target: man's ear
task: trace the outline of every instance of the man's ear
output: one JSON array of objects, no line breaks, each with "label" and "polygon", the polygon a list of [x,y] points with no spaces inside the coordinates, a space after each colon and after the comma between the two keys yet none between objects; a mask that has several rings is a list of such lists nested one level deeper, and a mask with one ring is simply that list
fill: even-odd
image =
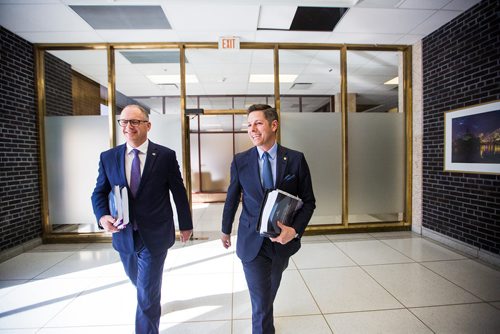
[{"label": "man's ear", "polygon": [[278,122],[277,120],[273,120],[271,124],[271,127],[274,132],[276,132],[278,128]]}]

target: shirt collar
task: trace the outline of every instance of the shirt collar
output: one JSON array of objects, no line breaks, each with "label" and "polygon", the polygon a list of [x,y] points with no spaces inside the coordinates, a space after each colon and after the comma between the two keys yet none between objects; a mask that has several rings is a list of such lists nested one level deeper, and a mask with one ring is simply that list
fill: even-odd
[{"label": "shirt collar", "polygon": [[[149,140],[146,140],[144,143],[139,146],[134,149],[136,149],[141,153],[146,154],[147,150],[148,150]],[[134,147],[133,147],[127,143],[126,145],[127,147],[127,154],[130,154]]]},{"label": "shirt collar", "polygon": [[[270,156],[270,157],[273,161],[276,157],[277,153],[277,143],[275,142],[273,146],[267,151]],[[260,148],[261,147],[257,147],[258,152],[260,160],[261,158],[262,160],[262,156],[264,152],[265,151]]]}]

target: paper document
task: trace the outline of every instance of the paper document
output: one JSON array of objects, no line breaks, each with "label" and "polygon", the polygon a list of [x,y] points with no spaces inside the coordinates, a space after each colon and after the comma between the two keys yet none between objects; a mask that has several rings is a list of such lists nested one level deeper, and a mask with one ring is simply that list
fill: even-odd
[{"label": "paper document", "polygon": [[119,229],[124,229],[129,222],[129,216],[128,193],[126,186],[121,188],[117,185],[113,187],[108,196],[110,213],[115,219],[116,221],[114,225]]},{"label": "paper document", "polygon": [[257,230],[262,236],[271,237],[276,237],[281,233],[281,229],[277,224],[278,221],[286,225],[291,226],[295,212],[302,207],[302,203],[301,199],[297,197],[278,189],[267,192],[262,205]]}]

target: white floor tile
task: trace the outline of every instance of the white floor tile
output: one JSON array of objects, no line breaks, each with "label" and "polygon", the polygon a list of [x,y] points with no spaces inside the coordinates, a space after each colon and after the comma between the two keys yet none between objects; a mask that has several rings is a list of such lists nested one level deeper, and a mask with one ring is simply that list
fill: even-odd
[{"label": "white floor tile", "polygon": [[500,311],[485,303],[479,304],[455,305],[448,306],[431,307],[411,309],[412,312],[436,333],[467,333],[496,334],[500,332]]},{"label": "white floor tile", "polygon": [[282,317],[276,317],[274,322],[276,331],[276,333],[283,334],[295,334],[299,333],[316,334],[331,334],[331,331],[328,325],[323,316],[319,315],[312,315],[310,316]]},{"label": "white floor tile", "polygon": [[371,234],[367,233],[348,233],[350,234],[338,233],[340,234],[336,234],[326,235],[327,238],[332,241],[338,241],[355,240],[359,240],[374,239],[374,238]]},{"label": "white floor tile", "polygon": [[177,334],[231,334],[231,321],[211,321],[209,322],[194,322],[172,323],[160,323],[160,333]]},{"label": "white floor tile", "polygon": [[399,264],[368,266],[363,268],[388,291],[407,307],[412,307],[440,305],[477,302],[480,300],[468,292],[431,271],[420,264],[414,263],[409,264]]},{"label": "white floor tile", "polygon": [[46,327],[70,327],[74,326],[78,327],[89,326],[108,326],[125,325],[129,326],[134,324],[136,305],[136,291],[133,285],[126,279],[118,281],[113,278],[100,278],[98,279],[92,279],[91,284],[86,287],[84,291],[74,299],[60,312],[47,323]]},{"label": "white floor tile", "polygon": [[355,266],[357,265],[337,247],[333,243],[327,242],[329,243],[319,243],[303,244],[300,250],[292,258],[296,265],[300,269],[325,268],[332,267]]},{"label": "white floor tile", "polygon": [[313,296],[323,313],[347,312],[369,310],[376,310],[402,308],[402,305],[362,270],[358,267],[346,267],[342,268],[336,268],[305,270],[301,271],[303,277]]},{"label": "white floor tile", "polygon": [[14,329],[10,328],[8,329],[0,329],[0,334],[32,334],[39,333],[37,329]]},{"label": "white floor tile", "polygon": [[289,271],[284,271],[280,287],[278,291],[274,305],[274,316],[280,316],[305,315],[320,314],[320,311],[316,303],[308,289],[299,272],[294,270]]},{"label": "white floor tile", "polygon": [[19,255],[0,264],[0,280],[19,279],[31,279],[37,276],[64,259],[72,255],[72,252],[32,252],[30,253],[24,253]]},{"label": "white floor tile", "polygon": [[231,320],[233,273],[209,273],[201,274],[172,274],[168,273],[163,276],[162,297],[162,313],[161,322],[180,322],[220,320]]},{"label": "white floor tile", "polygon": [[135,332],[135,328],[132,324],[127,326],[91,326],[69,327],[50,327],[41,329],[37,334],[86,334],[90,333],[95,334],[132,334]]},{"label": "white floor tile", "polygon": [[89,246],[91,244],[87,243],[79,243],[75,244],[44,244],[40,245],[29,251],[30,253],[33,252],[56,251],[78,251],[83,249]]},{"label": "white floor tile", "polygon": [[387,264],[390,263],[402,263],[415,262],[409,258],[378,240],[362,240],[364,241],[359,241],[337,242],[336,245],[348,256],[359,265]]},{"label": "white floor tile", "polygon": [[397,310],[372,311],[364,312],[349,313],[333,314],[329,314],[325,315],[328,322],[334,333],[339,334],[345,334],[358,333],[369,334],[373,333],[396,334],[404,333],[421,334],[432,333],[432,331],[422,323],[422,322],[406,309],[401,309]]},{"label": "white floor tile", "polygon": [[39,328],[43,326],[51,319],[58,314],[69,304],[90,284],[90,280],[80,279],[51,279],[47,280],[33,280],[24,284],[22,288],[15,289],[10,293],[2,297],[2,301],[0,304],[0,328]]},{"label": "white floor tile", "polygon": [[75,253],[56,264],[36,277],[37,279],[42,278],[58,277],[61,278],[91,278],[107,276],[115,276],[119,279],[124,279],[126,278],[119,255],[115,250],[111,249],[112,250],[98,250],[94,251],[84,250]]},{"label": "white floor tile", "polygon": [[185,247],[168,250],[167,259],[167,269],[173,273],[178,274],[184,274],[195,273],[199,274],[204,273],[233,273],[233,259],[232,252],[225,249],[219,239],[207,242],[191,245],[186,245]]},{"label": "white floor tile", "polygon": [[3,280],[5,281],[0,281],[0,297],[1,297],[9,293],[18,288],[24,288],[25,286],[24,284],[28,282],[28,280]]},{"label": "white floor tile", "polygon": [[500,300],[500,270],[496,270],[473,260],[460,260],[458,261],[444,261],[423,263],[423,265],[442,276],[470,292],[482,299],[486,301],[496,301]]},{"label": "white floor tile", "polygon": [[418,262],[425,261],[450,260],[457,259],[464,259],[465,257],[455,252],[451,251],[428,240],[420,238],[410,238],[406,239],[386,239],[381,241],[402,253],[408,257]]}]

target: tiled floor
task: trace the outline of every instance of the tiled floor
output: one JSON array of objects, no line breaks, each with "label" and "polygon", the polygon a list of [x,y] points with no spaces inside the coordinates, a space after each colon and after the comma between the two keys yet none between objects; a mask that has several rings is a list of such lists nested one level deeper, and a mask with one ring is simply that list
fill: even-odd
[{"label": "tiled floor", "polygon": [[[410,232],[394,232],[304,237],[302,249],[293,257],[283,279],[275,304],[275,325],[278,333],[500,333],[500,269],[487,266]],[[109,244],[82,244],[60,245],[43,245],[0,264],[0,333],[132,333],[135,308],[134,290],[124,274],[117,254]],[[250,333],[250,302],[240,262],[233,249],[225,250],[209,230],[220,222],[220,211],[206,207],[204,212],[195,212],[195,226],[204,237],[185,245],[177,244],[169,252],[165,266],[162,303],[161,333],[229,333]]]}]

